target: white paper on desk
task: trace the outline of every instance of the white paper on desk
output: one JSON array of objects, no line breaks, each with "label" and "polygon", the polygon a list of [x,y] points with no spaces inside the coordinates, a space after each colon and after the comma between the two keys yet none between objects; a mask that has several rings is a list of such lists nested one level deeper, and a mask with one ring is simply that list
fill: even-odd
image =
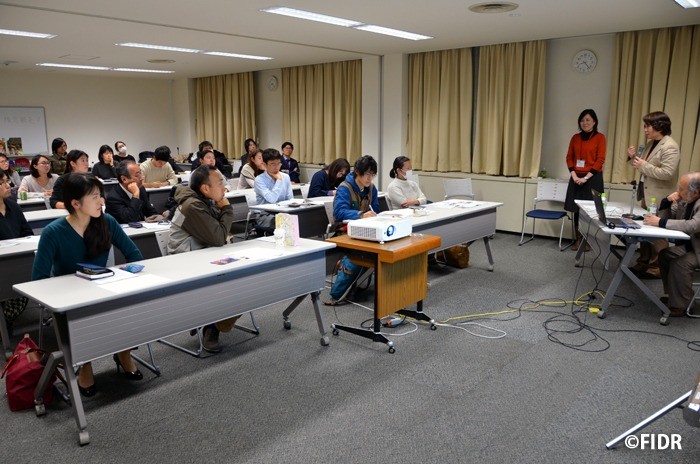
[{"label": "white paper on desk", "polygon": [[377,216],[390,217],[396,217],[403,218],[410,217],[414,216],[414,210],[409,208],[405,208],[403,209],[399,209],[387,211],[380,212]]},{"label": "white paper on desk", "polygon": [[6,248],[14,246],[19,245],[19,242],[12,240],[2,240],[4,241],[0,241],[0,248]]},{"label": "white paper on desk", "polygon": [[257,247],[252,247],[245,250],[240,250],[229,253],[227,255],[237,259],[245,259],[250,260],[267,259],[282,256],[283,252],[282,250],[265,248]]},{"label": "white paper on desk", "polygon": [[92,280],[95,284],[102,285],[107,284],[133,278],[137,275],[117,268],[110,268],[114,273],[114,275],[105,278]]},{"label": "white paper on desk", "polygon": [[480,202],[468,200],[460,200],[454,199],[435,203],[434,205],[439,208],[445,209],[460,208],[468,208],[478,206]]},{"label": "white paper on desk", "polygon": [[[125,271],[120,271],[129,274],[134,278],[127,283],[129,292],[151,288],[156,285],[169,282],[171,280],[157,275],[143,274],[132,274]],[[124,293],[125,289],[125,285],[121,282],[114,282],[111,278],[102,279],[102,281],[94,281],[97,283],[99,282],[102,288],[115,293]],[[110,280],[110,282],[106,284],[103,283],[108,280]],[[119,269],[114,269],[116,273]]]},{"label": "white paper on desk", "polygon": [[152,223],[143,222],[142,224],[144,228],[149,229],[157,230],[170,228],[170,223],[166,224]]}]

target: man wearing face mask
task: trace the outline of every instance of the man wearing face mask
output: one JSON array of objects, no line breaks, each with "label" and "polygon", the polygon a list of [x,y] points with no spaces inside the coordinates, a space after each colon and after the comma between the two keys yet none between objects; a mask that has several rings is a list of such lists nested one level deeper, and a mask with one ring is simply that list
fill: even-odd
[{"label": "man wearing face mask", "polygon": [[114,146],[116,150],[114,154],[115,161],[115,165],[122,161],[130,160],[135,162],[137,160],[133,156],[128,154],[126,144],[122,141],[117,141]]},{"label": "man wearing face mask", "polygon": [[674,246],[663,249],[660,253],[659,260],[661,275],[665,292],[668,296],[665,302],[669,308],[671,317],[682,317],[694,294],[692,287],[693,272],[700,261],[700,200],[700,172],[694,172],[685,175],[680,179],[677,190],[662,200],[659,209],[659,215],[647,215],[644,220],[644,224],[673,230],[682,231],[690,236],[690,240],[678,243]]},{"label": "man wearing face mask", "polygon": [[416,182],[410,179],[412,176],[412,165],[410,159],[405,156],[399,156],[394,161],[393,166],[390,172],[390,177],[393,178],[387,189],[387,197],[389,206],[392,210],[414,206],[423,205],[427,203],[427,199]]}]

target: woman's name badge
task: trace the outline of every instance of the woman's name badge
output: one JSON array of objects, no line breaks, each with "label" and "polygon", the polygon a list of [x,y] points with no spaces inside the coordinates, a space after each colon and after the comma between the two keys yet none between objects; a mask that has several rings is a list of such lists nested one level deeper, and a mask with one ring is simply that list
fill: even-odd
[{"label": "woman's name badge", "polygon": [[580,159],[576,161],[576,167],[579,168],[584,168],[585,166],[585,160],[581,159]]}]

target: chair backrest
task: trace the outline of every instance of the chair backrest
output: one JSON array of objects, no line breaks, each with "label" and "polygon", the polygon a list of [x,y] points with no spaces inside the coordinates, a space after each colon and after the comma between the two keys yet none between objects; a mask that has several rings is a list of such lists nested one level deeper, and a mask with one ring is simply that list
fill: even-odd
[{"label": "chair backrest", "polygon": [[389,206],[387,197],[386,195],[384,196],[379,196],[378,200],[380,208],[380,212],[386,211],[390,211],[391,209]]},{"label": "chair backrest", "polygon": [[537,185],[537,196],[534,202],[545,201],[565,202],[568,186],[568,182],[556,180],[558,181],[539,181]]},{"label": "chair backrest", "polygon": [[162,256],[168,255],[167,245],[169,240],[170,234],[171,233],[170,229],[165,229],[163,230],[157,230],[155,233],[155,237]]},{"label": "chair backrest", "polygon": [[297,199],[302,199],[304,198],[303,193],[301,189],[294,188],[293,191],[293,197]]},{"label": "chair backrest", "polygon": [[328,201],[330,202],[325,202],[324,205],[325,210],[329,224],[330,224],[334,223],[334,219],[333,212],[334,202],[332,201]]},{"label": "chair backrest", "polygon": [[462,178],[460,179],[444,179],[445,200],[453,198],[465,198],[474,199],[474,196],[472,188],[472,178]]},{"label": "chair backrest", "polygon": [[301,192],[304,199],[308,198],[308,194],[310,187],[310,183],[309,185],[308,183],[301,186]]}]

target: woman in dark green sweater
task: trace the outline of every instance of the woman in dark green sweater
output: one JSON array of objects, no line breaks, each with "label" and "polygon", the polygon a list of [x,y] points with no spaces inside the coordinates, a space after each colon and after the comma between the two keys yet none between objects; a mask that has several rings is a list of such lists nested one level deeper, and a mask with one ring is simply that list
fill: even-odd
[{"label": "woman in dark green sweater", "polygon": [[[37,280],[74,273],[79,267],[77,263],[87,263],[103,266],[107,265],[108,256],[112,245],[116,246],[129,262],[143,260],[139,250],[112,216],[103,213],[104,193],[102,182],[93,176],[77,173],[72,173],[64,176],[62,201],[70,214],[66,217],[58,219],[49,224],[42,232],[32,271],[32,280]],[[113,355],[118,368],[123,367],[125,376],[130,380],[142,380],[142,374],[136,367],[129,350]],[[81,393],[85,396],[92,396],[96,393],[91,364],[87,363],[81,367],[78,377],[78,383]]]}]

